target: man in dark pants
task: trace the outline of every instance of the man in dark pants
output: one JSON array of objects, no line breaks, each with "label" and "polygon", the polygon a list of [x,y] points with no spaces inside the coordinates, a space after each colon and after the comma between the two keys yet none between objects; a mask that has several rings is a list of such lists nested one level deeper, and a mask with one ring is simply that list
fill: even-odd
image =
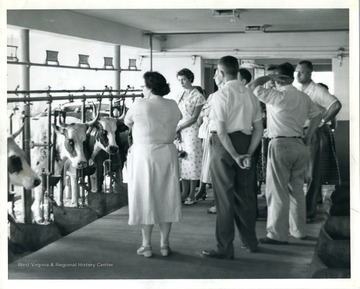
[{"label": "man in dark pants", "polygon": [[203,250],[203,256],[211,258],[230,259],[234,258],[234,249],[233,242],[235,235],[235,224],[238,229],[243,246],[251,252],[257,251],[258,243],[255,230],[256,216],[256,203],[253,183],[255,176],[255,164],[252,164],[252,156],[261,139],[263,131],[262,117],[259,102],[250,90],[243,85],[237,78],[239,68],[237,59],[231,56],[225,56],[220,59],[215,74],[224,79],[224,86],[214,94],[210,114],[211,148],[211,165],[210,165],[217,216],[216,227],[217,250]]},{"label": "man in dark pants", "polygon": [[309,61],[300,61],[296,68],[298,82],[301,84],[301,91],[307,94],[310,98],[318,107],[322,113],[322,120],[311,140],[310,147],[310,157],[307,166],[307,172],[306,181],[308,184],[308,188],[306,196],[306,207],[307,213],[306,213],[308,222],[312,220],[316,217],[317,205],[320,198],[321,200],[321,189],[322,185],[321,180],[321,169],[323,144],[326,140],[324,125],[325,124],[333,119],[338,113],[342,107],[340,102],[334,95],[330,94],[328,90],[322,86],[316,83],[312,80],[313,64]]}]

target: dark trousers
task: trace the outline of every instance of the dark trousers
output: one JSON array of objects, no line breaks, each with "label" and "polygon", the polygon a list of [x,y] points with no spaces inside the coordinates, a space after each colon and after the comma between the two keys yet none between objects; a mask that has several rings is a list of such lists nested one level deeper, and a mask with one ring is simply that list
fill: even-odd
[{"label": "dark trousers", "polygon": [[[256,196],[254,192],[255,165],[253,164],[250,169],[241,169],[222,145],[217,135],[213,134],[210,139],[211,159],[210,169],[212,178],[215,203],[217,210],[216,233],[217,244],[219,253],[230,256],[234,255],[234,249],[233,242],[235,235],[235,224],[238,229],[242,244],[256,249],[258,243],[255,230],[256,220]],[[234,147],[239,154],[246,154],[248,148],[252,137],[236,131],[236,133],[228,134]]]},{"label": "dark trousers", "polygon": [[321,167],[322,153],[324,140],[326,137],[324,133],[324,129],[322,127],[317,129],[311,140],[310,151],[310,157],[308,160],[305,176],[308,185],[308,189],[306,195],[306,214],[307,218],[314,218],[316,215],[317,205],[322,196],[321,191],[322,184],[321,181]]}]

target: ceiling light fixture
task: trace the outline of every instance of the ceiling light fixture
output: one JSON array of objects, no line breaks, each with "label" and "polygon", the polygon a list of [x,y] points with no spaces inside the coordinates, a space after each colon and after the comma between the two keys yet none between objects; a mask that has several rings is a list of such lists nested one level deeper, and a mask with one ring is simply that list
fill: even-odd
[{"label": "ceiling light fixture", "polygon": [[268,25],[253,25],[249,26],[245,26],[245,32],[250,32],[248,33],[257,32],[265,32],[265,29],[270,26]]},{"label": "ceiling light fixture", "polygon": [[224,9],[222,10],[213,10],[213,11],[212,15],[215,17],[225,17],[225,18],[229,17],[233,19],[234,20],[229,20],[232,22],[236,22],[240,20],[240,9]]}]

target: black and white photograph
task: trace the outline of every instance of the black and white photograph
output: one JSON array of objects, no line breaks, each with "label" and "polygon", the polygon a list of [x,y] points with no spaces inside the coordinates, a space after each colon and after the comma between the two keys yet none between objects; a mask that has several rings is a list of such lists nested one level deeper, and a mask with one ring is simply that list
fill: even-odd
[{"label": "black and white photograph", "polygon": [[163,1],[120,3],[114,1],[86,2],[6,1],[1,4],[1,87],[3,94],[1,135],[7,137],[7,144],[0,150],[2,158],[1,185],[9,191],[2,198],[0,288],[60,288],[78,286],[107,288],[359,288],[359,222],[360,212],[359,176],[359,0],[329,1],[238,1]]}]

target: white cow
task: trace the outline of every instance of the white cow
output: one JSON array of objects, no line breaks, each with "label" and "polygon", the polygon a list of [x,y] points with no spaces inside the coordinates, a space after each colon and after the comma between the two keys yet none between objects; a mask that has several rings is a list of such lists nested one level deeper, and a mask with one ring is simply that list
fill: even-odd
[{"label": "white cow", "polygon": [[23,125],[19,130],[7,138],[7,142],[8,148],[7,147],[8,163],[8,174],[10,183],[16,186],[23,186],[26,190],[30,190],[39,185],[41,181],[37,174],[34,171],[26,160],[24,151],[16,144],[15,139],[21,132],[23,129]]}]

